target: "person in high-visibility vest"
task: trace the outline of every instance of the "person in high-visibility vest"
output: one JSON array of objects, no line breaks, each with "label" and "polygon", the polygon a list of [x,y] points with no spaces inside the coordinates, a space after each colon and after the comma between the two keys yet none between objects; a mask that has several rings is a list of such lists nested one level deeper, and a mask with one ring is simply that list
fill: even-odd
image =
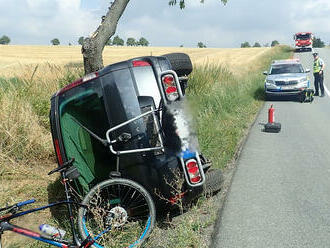
[{"label": "person in high-visibility vest", "polygon": [[324,86],[323,84],[324,76],[323,74],[325,65],[324,62],[319,56],[317,52],[313,52],[314,61],[313,70],[314,80],[315,92],[314,96],[319,96],[319,87],[321,91],[321,97],[324,97]]}]

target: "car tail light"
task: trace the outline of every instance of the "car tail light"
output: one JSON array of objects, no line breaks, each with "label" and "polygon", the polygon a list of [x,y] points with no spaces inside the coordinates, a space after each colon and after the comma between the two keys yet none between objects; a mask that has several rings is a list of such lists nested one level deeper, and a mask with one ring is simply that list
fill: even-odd
[{"label": "car tail light", "polygon": [[73,88],[78,86],[82,84],[98,77],[98,72],[93,72],[95,73],[91,73],[86,75],[82,78],[77,80],[61,89],[57,94],[58,95],[60,95]]},{"label": "car tail light", "polygon": [[194,159],[190,159],[186,161],[185,160],[185,164],[187,171],[189,179],[192,184],[197,184],[197,183],[201,182],[202,179],[198,164],[196,160]]},{"label": "car tail light", "polygon": [[59,164],[60,165],[64,164],[63,163],[63,161],[60,150],[59,143],[58,139],[55,139],[54,141],[55,145],[55,149],[57,157]]},{"label": "car tail light", "polygon": [[147,66],[151,66],[149,62],[145,61],[137,60],[133,61],[132,62],[133,67],[140,67]]},{"label": "car tail light", "polygon": [[174,101],[178,99],[179,97],[179,95],[175,79],[173,75],[171,74],[165,74],[167,75],[163,75],[161,80],[163,85],[166,97],[169,101]]}]

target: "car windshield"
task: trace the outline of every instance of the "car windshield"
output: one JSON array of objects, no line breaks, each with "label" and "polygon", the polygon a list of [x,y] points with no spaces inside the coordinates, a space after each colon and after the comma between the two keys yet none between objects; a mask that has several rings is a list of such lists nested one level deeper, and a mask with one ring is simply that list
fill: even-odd
[{"label": "car windshield", "polygon": [[301,64],[283,64],[281,65],[273,65],[271,68],[270,74],[276,74],[293,73],[303,73],[304,71]]},{"label": "car windshield", "polygon": [[297,35],[296,38],[296,39],[303,40],[309,40],[310,38],[310,34],[299,34],[301,35]]}]

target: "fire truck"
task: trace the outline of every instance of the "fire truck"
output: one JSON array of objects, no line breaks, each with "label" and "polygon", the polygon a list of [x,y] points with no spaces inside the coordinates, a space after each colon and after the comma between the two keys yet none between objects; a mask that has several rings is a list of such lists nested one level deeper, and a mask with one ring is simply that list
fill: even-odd
[{"label": "fire truck", "polygon": [[295,45],[295,51],[312,51],[313,43],[313,39],[314,37],[312,33],[310,32],[299,32],[294,35]]}]

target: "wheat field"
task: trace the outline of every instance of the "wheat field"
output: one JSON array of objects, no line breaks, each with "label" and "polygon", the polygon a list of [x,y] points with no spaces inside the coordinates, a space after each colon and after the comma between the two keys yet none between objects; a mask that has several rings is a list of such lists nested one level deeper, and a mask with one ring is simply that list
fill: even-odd
[{"label": "wheat field", "polygon": [[[110,64],[135,57],[153,55],[155,56],[175,52],[180,52],[187,53],[191,58],[193,64],[198,65],[209,63],[223,65],[234,71],[240,70],[259,56],[261,56],[271,48],[247,48],[243,49],[239,48],[230,49],[222,48],[192,48],[170,47],[114,47],[106,46],[103,53],[104,65]],[[0,46],[0,76],[10,77],[15,76],[21,76],[27,68],[33,67],[37,65],[41,66],[46,64],[47,65],[63,66],[70,63],[75,64],[82,63],[81,46],[33,46],[11,45]]]}]

